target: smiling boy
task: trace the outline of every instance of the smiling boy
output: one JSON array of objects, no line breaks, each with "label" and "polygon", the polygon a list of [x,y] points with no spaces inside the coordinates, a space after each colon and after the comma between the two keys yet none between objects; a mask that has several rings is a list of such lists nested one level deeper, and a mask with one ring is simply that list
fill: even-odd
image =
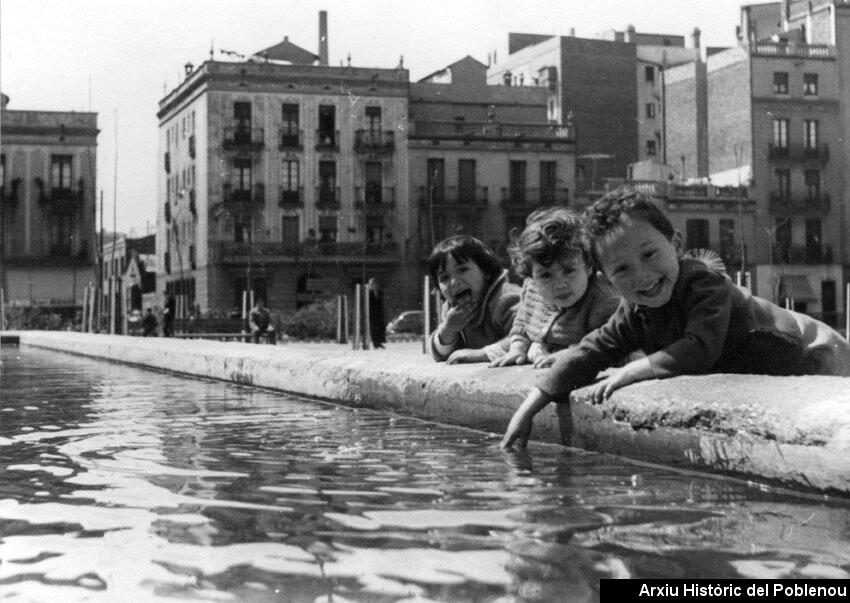
[{"label": "smiling boy", "polygon": [[596,201],[586,214],[594,251],[603,270],[621,297],[620,307],[605,325],[587,335],[576,348],[558,359],[513,415],[501,445],[506,448],[517,441],[523,446],[528,442],[533,416],[552,400],[565,400],[573,389],[593,383],[600,371],[616,365],[638,349],[648,354],[613,370],[593,387],[590,398],[598,404],[619,388],[638,381],[684,374],[735,373],[778,375],[826,374],[850,376],[850,344],[827,325],[754,296],[697,260],[680,258],[675,240],[677,236],[668,218],[653,202],[634,190],[618,189]]}]

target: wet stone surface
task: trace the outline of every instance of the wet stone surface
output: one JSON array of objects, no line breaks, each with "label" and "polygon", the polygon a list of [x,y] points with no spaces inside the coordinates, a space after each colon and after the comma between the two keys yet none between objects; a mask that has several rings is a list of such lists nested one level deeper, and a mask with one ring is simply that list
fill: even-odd
[{"label": "wet stone surface", "polygon": [[187,379],[25,347],[3,348],[0,414],[0,597],[4,601],[193,599],[255,601],[396,601],[417,597],[443,601],[561,600],[567,591],[573,600],[597,600],[600,577],[748,577],[848,577],[850,508],[844,503],[780,492],[741,482],[683,473],[540,443],[528,454],[499,452],[497,434],[444,426],[386,413],[335,406],[234,384]]}]

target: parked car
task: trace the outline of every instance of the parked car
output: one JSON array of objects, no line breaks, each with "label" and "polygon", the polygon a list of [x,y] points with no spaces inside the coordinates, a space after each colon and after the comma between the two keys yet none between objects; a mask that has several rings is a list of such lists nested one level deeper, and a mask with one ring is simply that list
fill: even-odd
[{"label": "parked car", "polygon": [[422,311],[414,310],[410,310],[402,312],[389,322],[387,326],[387,334],[394,334],[409,333],[416,334],[422,334],[424,326],[424,315]]}]

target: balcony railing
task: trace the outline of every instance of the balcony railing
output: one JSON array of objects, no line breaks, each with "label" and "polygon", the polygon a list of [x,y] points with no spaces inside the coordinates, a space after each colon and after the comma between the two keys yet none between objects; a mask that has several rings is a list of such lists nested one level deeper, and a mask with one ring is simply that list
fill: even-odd
[{"label": "balcony railing", "polygon": [[484,122],[450,121],[416,121],[410,123],[409,138],[443,138],[450,139],[479,138],[483,140],[501,140],[556,141],[574,141],[574,134],[571,128],[563,125],[550,124],[504,124]]},{"label": "balcony railing", "polygon": [[278,146],[279,150],[296,149],[302,148],[302,140],[301,131],[297,129],[287,128],[281,128],[279,131],[279,142]]},{"label": "balcony railing", "polygon": [[370,186],[369,185],[362,187],[355,187],[354,190],[355,207],[371,215],[382,215],[395,207],[395,187],[390,187]]},{"label": "balcony railing", "polygon": [[751,46],[751,55],[811,58],[828,58],[836,56],[835,47],[827,45],[805,44],[790,42],[785,43],[777,42],[758,42]]},{"label": "balcony railing", "polygon": [[318,186],[316,189],[316,194],[315,203],[317,208],[321,210],[338,210],[340,207],[340,200],[339,187],[334,187]]},{"label": "balcony railing", "polygon": [[387,259],[399,259],[399,245],[395,242],[372,243],[354,242],[309,242],[295,243],[266,241],[246,243],[222,242],[218,244],[217,254],[219,259],[226,261],[235,261],[244,262],[251,258],[277,258],[295,259],[304,257],[325,256],[333,256],[343,258],[348,258],[353,261],[360,261],[364,258]]},{"label": "balcony railing", "polygon": [[831,198],[829,193],[822,193],[819,195],[790,195],[772,191],[770,194],[769,211],[775,215],[784,216],[803,214],[825,214],[830,212],[831,206]]},{"label": "balcony railing", "polygon": [[257,127],[231,126],[224,129],[224,139],[223,144],[225,149],[254,150],[254,151],[264,149],[264,129]]},{"label": "balcony railing", "polygon": [[775,242],[773,250],[773,262],[777,263],[796,264],[830,264],[834,261],[832,245],[794,245],[787,247]]},{"label": "balcony railing", "polygon": [[43,209],[54,215],[73,215],[82,211],[84,204],[84,182],[81,177],[78,181],[78,186],[76,190],[70,187],[59,187],[55,186],[51,187],[49,191],[45,191],[45,182],[40,178],[35,178],[35,182],[36,186],[39,190],[38,196],[39,202]]},{"label": "balcony railing", "polygon": [[787,145],[781,146],[774,143],[769,143],[768,150],[768,158],[771,160],[782,160],[806,162],[825,162],[829,160],[829,148],[827,144],[819,144],[814,146],[800,145]]},{"label": "balcony railing", "polygon": [[484,186],[459,187],[453,186],[433,187],[419,186],[420,206],[427,207],[430,202],[435,207],[456,207],[485,208],[488,204],[488,187]]},{"label": "balcony railing", "polygon": [[555,205],[567,205],[569,201],[569,189],[565,188],[502,187],[501,191],[502,195],[501,205],[503,209],[526,209],[536,207]]},{"label": "balcony railing", "polygon": [[300,186],[294,189],[280,187],[279,207],[286,209],[294,209],[303,207],[304,203],[303,196],[303,190]]},{"label": "balcony railing", "polygon": [[750,197],[749,190],[746,186],[718,186],[707,184],[683,184],[659,180],[631,180],[615,178],[609,178],[595,182],[580,179],[576,181],[576,195],[588,196],[599,195],[622,186],[627,186],[645,194],[665,199],[670,203],[700,203],[712,206],[726,206],[730,208],[736,207],[740,202],[745,208],[754,207],[755,203]]},{"label": "balcony railing", "polygon": [[316,129],[316,149],[320,150],[329,151],[338,150],[339,138],[339,130],[334,130]]},{"label": "balcony railing", "polygon": [[393,130],[378,130],[360,129],[355,132],[355,141],[354,145],[355,151],[372,153],[377,152],[391,152],[395,149],[394,134]]},{"label": "balcony railing", "polygon": [[237,211],[241,210],[252,211],[264,205],[265,201],[265,188],[263,183],[256,183],[250,188],[235,188],[227,184],[223,185],[223,199],[226,209],[230,211]]}]

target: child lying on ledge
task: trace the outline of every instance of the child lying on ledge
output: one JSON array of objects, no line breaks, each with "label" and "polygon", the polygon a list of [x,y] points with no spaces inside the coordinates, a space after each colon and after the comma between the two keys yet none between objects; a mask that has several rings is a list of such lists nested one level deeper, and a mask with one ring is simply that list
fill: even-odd
[{"label": "child lying on ledge", "polygon": [[525,447],[530,436],[533,417],[551,401],[566,401],[572,390],[593,383],[600,371],[615,366],[635,350],[643,350],[647,355],[615,369],[592,388],[591,399],[598,404],[621,387],[641,380],[665,378],[681,374],[740,373],[775,375],[801,375],[812,374],[850,376],[850,344],[827,325],[754,296],[697,260],[681,258],[676,248],[674,227],[658,206],[638,192],[619,188],[593,203],[586,215],[595,253],[601,267],[621,297],[620,307],[606,324],[585,336],[577,346],[558,358],[514,414],[501,443],[504,449],[516,442]]}]

